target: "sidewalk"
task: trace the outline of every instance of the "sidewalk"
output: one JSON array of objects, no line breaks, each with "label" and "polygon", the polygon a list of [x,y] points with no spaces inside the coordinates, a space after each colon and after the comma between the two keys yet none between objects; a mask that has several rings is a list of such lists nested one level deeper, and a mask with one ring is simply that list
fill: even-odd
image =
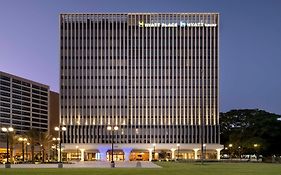
[{"label": "sidewalk", "polygon": [[[87,161],[83,162],[73,162],[73,164],[63,164],[63,168],[110,168],[110,162],[102,161]],[[137,167],[137,162],[135,161],[130,161],[126,162],[115,162],[116,168],[161,168],[161,167],[151,162],[145,161],[140,162],[140,166]],[[11,164],[11,168],[58,168],[58,164]],[[0,167],[1,168],[5,168],[5,165],[1,164]]]}]

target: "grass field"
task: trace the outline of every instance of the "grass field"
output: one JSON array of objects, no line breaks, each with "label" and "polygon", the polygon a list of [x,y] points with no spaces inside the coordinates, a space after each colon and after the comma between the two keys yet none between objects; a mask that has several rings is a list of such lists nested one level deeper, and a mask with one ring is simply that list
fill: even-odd
[{"label": "grass field", "polygon": [[90,169],[79,168],[75,169],[29,169],[8,169],[0,168],[0,175],[281,175],[281,164],[275,164],[253,163],[206,163],[202,165],[195,163],[186,163],[164,162],[158,162],[156,163],[164,168],[155,169],[127,168],[104,169],[100,168]]}]

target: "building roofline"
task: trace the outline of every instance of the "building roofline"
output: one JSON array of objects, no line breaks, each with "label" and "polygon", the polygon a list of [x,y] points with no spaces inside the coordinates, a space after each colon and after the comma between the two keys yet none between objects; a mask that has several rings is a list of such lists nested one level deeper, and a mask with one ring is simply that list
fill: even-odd
[{"label": "building roofline", "polygon": [[48,85],[37,82],[34,81],[29,79],[25,78],[15,75],[11,74],[6,72],[0,71],[0,75],[1,74],[14,78],[23,80],[29,82],[33,84],[35,84],[46,87],[47,88],[50,90],[50,86]]},{"label": "building roofline", "polygon": [[205,15],[210,14],[214,14],[212,15],[216,14],[218,15],[221,13],[217,12],[142,12],[144,13],[140,12],[136,12],[132,13],[133,12],[126,12],[128,13],[124,12],[123,13],[121,12],[114,12],[110,13],[104,12],[88,13],[89,12],[83,13],[75,13],[67,12],[65,13],[60,13],[60,15],[95,15],[93,14],[100,15],[104,15],[108,14],[115,15],[122,15],[120,14],[127,15],[131,15],[140,14],[144,15],[151,14],[175,14],[173,15],[180,14],[190,14],[188,15],[193,14],[203,14]]}]

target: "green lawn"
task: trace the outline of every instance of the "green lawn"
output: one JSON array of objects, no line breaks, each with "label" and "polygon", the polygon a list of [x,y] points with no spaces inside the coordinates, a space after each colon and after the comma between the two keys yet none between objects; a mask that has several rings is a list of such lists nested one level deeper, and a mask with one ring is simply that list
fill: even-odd
[{"label": "green lawn", "polygon": [[0,175],[281,175],[281,164],[275,164],[253,163],[205,163],[205,165],[201,165],[197,163],[182,163],[160,162],[156,163],[164,168],[150,169],[125,168],[105,169],[98,168],[92,169],[44,169],[8,169],[0,168]]}]

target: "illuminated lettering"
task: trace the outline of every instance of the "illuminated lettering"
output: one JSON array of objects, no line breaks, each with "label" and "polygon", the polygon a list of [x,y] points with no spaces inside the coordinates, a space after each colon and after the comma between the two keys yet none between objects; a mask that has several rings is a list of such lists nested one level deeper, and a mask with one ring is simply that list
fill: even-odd
[{"label": "illuminated lettering", "polygon": [[177,26],[182,27],[205,27],[203,26],[208,27],[215,27],[218,25],[216,24],[211,23],[213,24],[211,24],[200,22],[191,23],[187,22],[181,21],[178,23],[161,23],[157,22],[153,23],[144,23],[144,21],[139,21],[139,27],[179,27]]}]

